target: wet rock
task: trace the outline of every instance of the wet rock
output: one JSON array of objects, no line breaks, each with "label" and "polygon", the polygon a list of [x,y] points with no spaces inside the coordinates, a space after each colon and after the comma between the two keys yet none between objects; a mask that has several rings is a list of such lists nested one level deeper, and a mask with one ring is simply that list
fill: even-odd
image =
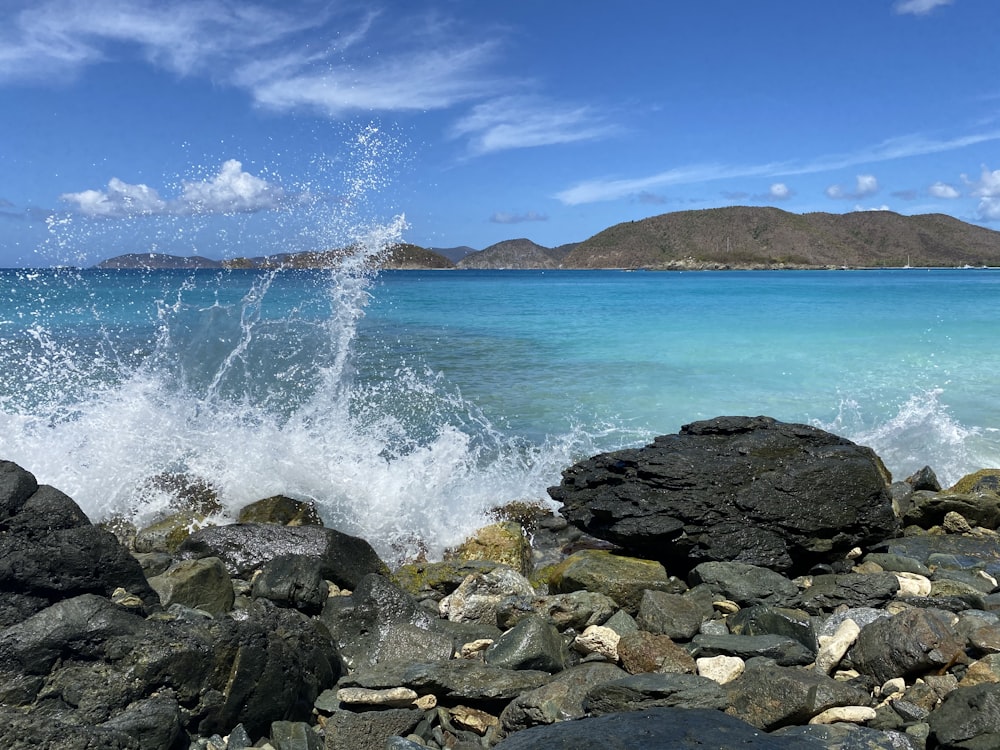
[{"label": "wet rock", "polygon": [[162,574],[149,579],[150,586],[157,592],[164,607],[179,604],[189,607],[203,610],[214,615],[221,615],[231,610],[235,597],[232,581],[220,559],[216,558],[205,558],[197,560],[179,561]]},{"label": "wet rock", "polygon": [[502,521],[479,529],[474,535],[446,555],[446,559],[465,560],[480,560],[491,561],[507,566],[525,576],[530,573],[532,566],[530,545],[520,524],[512,521]]},{"label": "wet rock", "polygon": [[679,593],[688,588],[680,581],[669,578],[664,567],[655,561],[615,555],[603,550],[582,550],[571,555],[551,570],[549,580],[550,590],[555,593],[566,593],[582,589],[607,595],[621,607],[632,613],[637,612],[644,591],[653,590]]},{"label": "wet rock", "polygon": [[887,490],[887,473],[872,451],[813,427],[778,422],[766,417],[722,417],[684,426],[679,434],[659,437],[648,447],[598,455],[565,470],[561,486],[550,488],[550,496],[563,504],[562,515],[586,532],[608,540],[634,553],[662,561],[672,570],[711,560],[745,562],[779,571],[806,570],[817,561],[838,559],[848,550],[893,536],[898,528]]},{"label": "wet rock", "polygon": [[911,486],[914,491],[925,490],[935,492],[939,492],[942,488],[934,471],[929,466],[925,466],[907,478],[905,482]]},{"label": "wet rock", "polygon": [[742,607],[759,605],[788,606],[799,596],[799,588],[787,578],[769,569],[737,562],[706,562],[698,565],[689,572],[688,579],[692,586],[700,584],[706,585],[726,599],[732,600]]},{"label": "wet rock", "polygon": [[531,599],[514,598],[501,602],[498,611],[498,622],[503,627],[510,627],[523,617],[533,613],[544,617],[550,621],[560,630],[572,629],[580,632],[593,625],[600,625],[610,618],[618,609],[616,602],[609,597],[600,593],[580,590],[567,593],[535,597]]},{"label": "wet rock", "polygon": [[455,649],[452,638],[445,634],[409,623],[408,622],[389,624],[375,651],[375,662],[393,661],[416,661],[420,662],[441,661],[450,659]]},{"label": "wet rock", "polygon": [[0,560],[0,628],[14,624],[60,600],[91,593],[109,597],[119,586],[138,596],[150,611],[159,607],[159,598],[149,586],[139,564],[109,531],[93,525],[73,500],[55,488],[37,484],[33,475],[10,462],[2,462],[0,478]]},{"label": "wet rock", "polygon": [[[786,727],[776,731],[770,736],[801,743],[802,748],[820,747],[830,750],[915,750],[924,747],[923,740],[911,740],[909,735],[896,731],[885,731],[842,723],[835,724]],[[812,741],[818,744],[811,746]]]},{"label": "wet rock", "polygon": [[928,718],[931,736],[941,748],[968,748],[972,750],[986,750],[1000,746],[1000,684],[983,684],[970,687],[960,687],[948,695],[937,709],[932,712]]},{"label": "wet rock", "polygon": [[251,503],[240,510],[237,519],[238,523],[244,524],[259,523],[267,523],[288,526],[299,526],[306,525],[323,526],[323,522],[314,503],[296,500],[282,495],[277,495]]},{"label": "wet rock", "polygon": [[773,665],[750,663],[741,677],[722,686],[727,698],[727,712],[761,729],[769,730],[793,724],[805,724],[813,717],[830,708],[839,706],[868,705],[871,699],[867,691],[856,685],[837,681],[818,672],[802,669],[786,669]]},{"label": "wet rock", "polygon": [[378,689],[401,686],[410,688],[421,694],[432,693],[440,699],[469,701],[490,700],[510,700],[524,692],[534,689],[548,682],[551,677],[550,673],[534,670],[510,670],[474,661],[452,660],[446,662],[424,663],[408,663],[394,662],[380,663],[341,678],[340,687],[364,687]]},{"label": "wet rock", "polygon": [[473,561],[449,560],[437,562],[416,562],[403,564],[392,574],[392,580],[403,589],[419,600],[431,600],[438,602],[456,589],[469,576],[475,574],[485,574],[497,568],[500,564],[490,561]]},{"label": "wet rock", "polygon": [[898,573],[902,572],[920,575],[928,578],[931,574],[930,569],[918,560],[914,558],[901,555],[886,553],[872,552],[865,555],[864,560],[876,563],[885,571]]},{"label": "wet rock", "polygon": [[992,492],[985,494],[967,494],[920,491],[914,493],[909,506],[902,516],[903,523],[916,525],[926,529],[936,525],[941,525],[949,513],[957,513],[969,522],[979,526],[994,529],[1000,521],[1000,496]]},{"label": "wet rock", "polygon": [[317,557],[295,554],[277,556],[266,562],[252,582],[251,596],[255,598],[264,597],[280,606],[291,607],[311,615],[320,614],[329,597],[329,586],[323,576],[322,561]]},{"label": "wet rock", "polygon": [[140,700],[130,705],[124,710],[98,725],[102,729],[126,735],[135,739],[138,747],[144,750],[173,750],[183,734],[181,709],[175,699],[167,694]]},{"label": "wet rock", "polygon": [[502,730],[507,734],[534,726],[581,718],[586,714],[582,704],[588,693],[595,685],[616,680],[627,676],[623,670],[611,664],[591,663],[572,667],[556,675],[547,684],[524,693],[510,702],[500,715]]},{"label": "wet rock", "polygon": [[738,748],[749,750],[818,750],[827,746],[818,743],[811,745],[797,738],[787,739],[763,734],[746,723],[715,710],[700,709],[656,708],[648,710],[627,712],[531,728],[513,735],[496,746],[497,750],[604,750],[623,747],[666,748],[673,750],[693,750],[707,747]]},{"label": "wet rock", "polygon": [[675,643],[667,635],[659,635],[643,631],[634,631],[621,636],[618,642],[618,655],[624,668],[631,674],[636,674],[650,672],[691,673],[695,672],[695,662],[689,651]]},{"label": "wet rock", "polygon": [[849,653],[849,658],[859,672],[870,675],[880,682],[896,677],[913,677],[948,665],[964,657],[965,642],[949,626],[942,616],[931,610],[917,609],[908,609],[890,618],[880,619],[862,628],[856,643]]},{"label": "wet rock", "polygon": [[982,469],[959,479],[948,491],[952,493],[974,493],[978,494],[989,493],[1000,494],[1000,469]]},{"label": "wet rock", "polygon": [[423,718],[423,712],[416,709],[385,709],[357,713],[350,711],[337,711],[327,720],[325,750],[385,750],[387,738],[409,734]]},{"label": "wet rock", "polygon": [[568,650],[558,631],[550,622],[536,615],[532,615],[521,620],[486,650],[484,657],[488,665],[511,669],[522,669],[558,672],[565,668],[569,661]]},{"label": "wet rock", "polygon": [[206,526],[208,517],[191,509],[184,509],[170,514],[141,529],[137,530],[133,543],[133,547],[137,552],[146,553],[158,552],[165,553],[174,553],[192,532]]},{"label": "wet rock", "polygon": [[836,668],[848,650],[856,641],[860,633],[860,628],[853,620],[845,619],[832,636],[825,636],[820,642],[820,648],[816,655],[815,666],[816,670],[828,674]]},{"label": "wet rock", "polygon": [[229,526],[208,527],[192,533],[181,545],[178,552],[187,557],[220,557],[232,576],[247,578],[266,562],[282,555],[296,554],[319,558],[321,562],[321,572],[324,578],[341,587],[353,590],[365,576],[374,573],[388,575],[388,568],[365,540],[332,529],[313,526],[288,527],[269,524],[234,524]]}]

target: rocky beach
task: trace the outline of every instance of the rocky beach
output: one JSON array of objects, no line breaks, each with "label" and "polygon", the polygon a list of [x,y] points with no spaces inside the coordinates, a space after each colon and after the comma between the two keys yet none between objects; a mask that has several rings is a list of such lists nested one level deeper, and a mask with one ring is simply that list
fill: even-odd
[{"label": "rocky beach", "polygon": [[942,489],[931,467],[895,482],[873,451],[816,428],[759,417],[722,417],[690,424],[643,447],[601,454],[568,467],[550,494],[558,510],[530,501],[498,505],[494,522],[439,560],[384,561],[367,541],[324,526],[313,505],[281,496],[255,501],[228,523],[219,521],[211,490],[179,477],[155,478],[177,489],[174,512],[138,530],[122,517],[93,524],[69,495],[38,483],[28,467],[0,461],[0,746],[11,748],[186,750],[362,750],[592,748],[997,748],[1000,742],[1000,469],[985,469]]}]

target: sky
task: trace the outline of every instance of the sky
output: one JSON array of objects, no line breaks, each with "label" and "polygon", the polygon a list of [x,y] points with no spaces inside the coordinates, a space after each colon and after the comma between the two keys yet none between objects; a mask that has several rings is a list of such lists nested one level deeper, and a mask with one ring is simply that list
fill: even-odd
[{"label": "sky", "polygon": [[485,246],[522,236],[549,247],[583,240],[610,226],[667,212],[735,205],[769,205],[796,213],[889,210],[904,214],[943,213],[1000,231],[1000,3],[995,0],[621,0],[0,0],[0,266],[87,265],[124,252],[157,252],[225,258],[331,247],[404,216],[403,240],[427,247]]}]

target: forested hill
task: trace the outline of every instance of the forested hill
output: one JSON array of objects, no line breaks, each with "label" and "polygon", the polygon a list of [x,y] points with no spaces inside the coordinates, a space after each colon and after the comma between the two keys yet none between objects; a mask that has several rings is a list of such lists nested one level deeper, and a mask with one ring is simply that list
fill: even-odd
[{"label": "forested hill", "polygon": [[[547,248],[526,239],[507,240],[465,255],[457,262],[457,269],[600,269],[823,268],[1000,266],[1000,233],[941,214],[906,216],[887,211],[794,214],[776,208],[740,206],[669,213],[612,226],[579,243]],[[239,258],[226,260],[138,253],[112,258],[100,264],[104,268],[193,268],[200,267],[265,268],[279,266],[298,268],[328,267],[339,262],[346,250],[329,250],[253,258]],[[399,243],[383,259],[384,269],[454,269],[456,264],[442,254],[407,243]]]}]

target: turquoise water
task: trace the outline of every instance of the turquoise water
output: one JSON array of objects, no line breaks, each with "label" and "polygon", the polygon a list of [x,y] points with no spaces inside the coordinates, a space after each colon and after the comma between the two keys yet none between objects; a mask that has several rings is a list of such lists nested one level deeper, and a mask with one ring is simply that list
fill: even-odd
[{"label": "turquoise water", "polygon": [[947,483],[976,468],[1000,465],[1000,326],[996,309],[1000,271],[986,269],[798,272],[384,272],[374,275],[360,267],[337,272],[0,271],[0,457],[15,461],[72,495],[93,518],[125,512],[143,521],[170,501],[148,482],[160,471],[181,472],[213,482],[229,509],[276,492],[317,500],[329,524],[368,536],[388,556],[405,554],[420,543],[438,551],[481,523],[488,507],[516,498],[543,498],[564,467],[590,453],[644,442],[692,421],[724,414],[762,414],[823,427],[875,448],[898,479],[927,464]]}]

